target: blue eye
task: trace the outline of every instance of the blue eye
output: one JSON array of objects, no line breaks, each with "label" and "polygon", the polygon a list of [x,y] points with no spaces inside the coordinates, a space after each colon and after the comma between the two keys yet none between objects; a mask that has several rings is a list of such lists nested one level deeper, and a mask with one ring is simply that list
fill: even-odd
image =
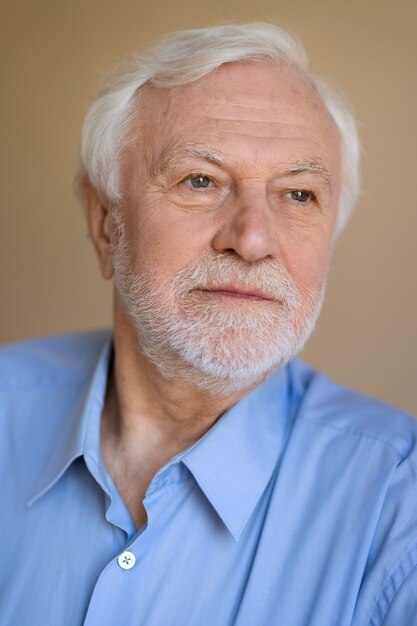
[{"label": "blue eye", "polygon": [[306,203],[311,200],[314,200],[315,198],[314,194],[312,192],[303,190],[294,190],[296,191],[291,191],[289,195],[290,195],[292,199],[300,203]]},{"label": "blue eye", "polygon": [[195,188],[196,189],[201,189],[208,188],[211,182],[212,182],[210,177],[203,175],[197,175],[195,176],[191,176],[186,180],[190,182],[191,187]]}]

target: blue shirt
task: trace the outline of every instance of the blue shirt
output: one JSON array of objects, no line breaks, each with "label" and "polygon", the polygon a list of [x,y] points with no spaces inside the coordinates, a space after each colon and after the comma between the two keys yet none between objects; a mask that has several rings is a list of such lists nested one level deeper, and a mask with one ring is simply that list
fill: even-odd
[{"label": "blue shirt", "polygon": [[97,332],[18,343],[1,349],[0,448],[1,511],[0,622],[3,626],[308,626],[412,626],[417,624],[417,422],[399,411],[336,385],[295,359],[227,411],[200,440],[167,462],[151,480],[144,501],[149,523],[136,531],[130,516],[102,462],[99,444],[99,429],[112,342],[110,332]]}]

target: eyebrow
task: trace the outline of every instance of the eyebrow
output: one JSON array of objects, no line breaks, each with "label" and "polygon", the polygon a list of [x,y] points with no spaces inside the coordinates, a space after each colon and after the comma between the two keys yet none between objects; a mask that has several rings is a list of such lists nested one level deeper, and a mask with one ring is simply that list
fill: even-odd
[{"label": "eyebrow", "polygon": [[306,160],[295,161],[289,164],[286,169],[283,173],[283,175],[293,176],[307,172],[311,172],[320,175],[324,180],[327,186],[331,188],[333,179],[329,171],[319,160],[313,159],[308,159]]},{"label": "eyebrow", "polygon": [[225,161],[221,154],[208,147],[194,144],[186,144],[174,149],[165,149],[159,157],[157,163],[153,163],[152,172],[155,174],[164,172],[174,166],[183,159],[192,158],[206,161],[220,167],[225,167]]},{"label": "eyebrow", "polygon": [[[226,167],[226,162],[223,156],[218,152],[209,147],[203,146],[196,144],[185,144],[174,149],[167,148],[163,151],[158,160],[158,162],[153,164],[152,171],[154,174],[163,173],[167,170],[176,165],[182,160],[188,158],[193,158],[206,161],[220,167]],[[281,174],[283,176],[294,176],[308,172],[319,174],[329,188],[332,187],[333,178],[328,170],[319,159],[312,158],[294,161],[289,163]]]}]

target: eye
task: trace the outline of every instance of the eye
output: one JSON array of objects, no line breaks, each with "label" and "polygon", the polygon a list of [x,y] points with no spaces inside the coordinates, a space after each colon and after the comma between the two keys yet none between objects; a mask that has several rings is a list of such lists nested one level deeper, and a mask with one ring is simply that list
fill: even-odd
[{"label": "eye", "polygon": [[291,198],[292,199],[299,203],[307,203],[307,202],[315,200],[316,198],[315,194],[311,191],[303,190],[294,190],[288,193]]},{"label": "eye", "polygon": [[192,175],[186,178],[183,182],[188,186],[194,189],[205,189],[209,187],[213,181],[210,177],[202,174],[195,174],[197,175]]}]

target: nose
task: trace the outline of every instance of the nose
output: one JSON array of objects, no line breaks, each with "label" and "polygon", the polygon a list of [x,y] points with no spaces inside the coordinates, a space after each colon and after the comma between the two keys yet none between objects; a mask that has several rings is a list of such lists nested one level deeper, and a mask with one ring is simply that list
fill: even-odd
[{"label": "nose", "polygon": [[265,199],[259,196],[244,200],[237,200],[234,207],[225,208],[229,218],[222,225],[213,238],[212,245],[215,251],[221,253],[234,253],[247,262],[253,262],[267,258],[276,259],[279,253],[279,242],[271,209]]}]

